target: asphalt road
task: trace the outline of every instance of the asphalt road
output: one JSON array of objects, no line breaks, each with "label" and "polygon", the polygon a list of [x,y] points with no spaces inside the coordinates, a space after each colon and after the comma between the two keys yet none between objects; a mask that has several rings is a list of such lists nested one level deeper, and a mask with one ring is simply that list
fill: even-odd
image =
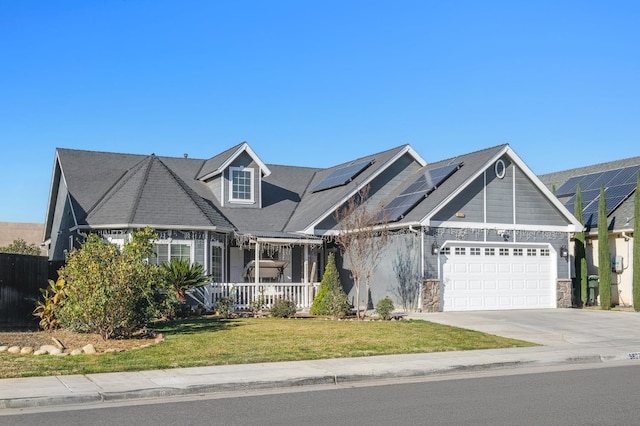
[{"label": "asphalt road", "polygon": [[466,378],[453,378],[372,386],[365,385],[317,390],[299,390],[273,392],[261,395],[238,396],[221,398],[203,396],[189,400],[178,401],[169,399],[160,403],[138,401],[129,405],[108,405],[98,408],[77,407],[54,411],[0,416],[0,425],[40,425],[44,424],[91,425],[296,425],[457,425],[636,425],[640,423],[640,364],[601,368],[577,368],[573,370],[538,373]]}]

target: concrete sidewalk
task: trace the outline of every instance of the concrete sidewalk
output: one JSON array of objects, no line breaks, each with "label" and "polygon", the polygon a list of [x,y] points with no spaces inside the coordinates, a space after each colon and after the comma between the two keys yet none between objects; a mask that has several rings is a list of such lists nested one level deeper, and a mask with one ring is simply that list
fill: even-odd
[{"label": "concrete sidewalk", "polygon": [[[610,320],[625,325],[620,332],[605,342],[599,339],[600,333],[607,333],[604,327],[596,335],[596,341],[577,337],[557,339],[557,334],[567,335],[568,331],[555,323],[560,320],[570,323],[575,311],[571,310],[543,312],[506,314],[506,318],[477,313],[435,314],[412,315],[412,317],[454,325],[469,322],[465,328],[492,327],[496,329],[493,333],[513,338],[521,333],[542,336],[552,344],[538,347],[352,358],[240,365],[182,368],[166,370],[9,379],[0,380],[0,409],[59,405],[208,393],[224,391],[299,386],[315,384],[336,384],[375,379],[437,375],[475,370],[558,365],[563,364],[612,362],[640,358],[640,342],[636,326],[640,324],[640,315],[623,316],[619,313],[577,315],[577,330],[583,329],[584,321],[596,321],[593,325]],[[630,322],[634,333],[625,337]],[[553,327],[560,328],[560,332],[554,334]],[[564,317],[555,312],[565,312]]]}]

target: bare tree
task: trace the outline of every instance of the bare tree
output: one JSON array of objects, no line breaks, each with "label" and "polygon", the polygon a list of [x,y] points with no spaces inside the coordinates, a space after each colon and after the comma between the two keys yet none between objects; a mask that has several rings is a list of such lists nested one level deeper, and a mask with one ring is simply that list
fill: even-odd
[{"label": "bare tree", "polygon": [[338,233],[335,238],[336,242],[339,246],[343,255],[350,265],[351,269],[351,275],[356,293],[356,314],[360,319],[360,295],[361,285],[364,280],[366,288],[365,301],[365,312],[369,304],[369,298],[371,278],[382,256],[384,247],[388,244],[390,236],[387,219],[380,216],[381,206],[367,206],[366,202],[369,196],[370,186],[365,186],[340,209],[336,213],[336,218],[338,225]]},{"label": "bare tree", "polygon": [[415,309],[417,304],[422,276],[420,268],[420,251],[415,235],[411,234],[401,241],[405,244],[399,248],[397,252],[396,258],[393,263],[393,269],[396,275],[397,283],[393,290],[394,294],[399,298],[405,312]]}]

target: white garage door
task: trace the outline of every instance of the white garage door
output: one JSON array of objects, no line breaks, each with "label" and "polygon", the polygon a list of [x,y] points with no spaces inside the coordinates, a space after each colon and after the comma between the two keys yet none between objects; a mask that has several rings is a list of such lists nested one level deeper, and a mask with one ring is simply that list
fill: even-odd
[{"label": "white garage door", "polygon": [[440,256],[440,274],[443,285],[441,294],[444,311],[526,309],[551,308],[556,307],[555,256],[547,246],[535,245],[469,245],[455,242],[443,246]]}]

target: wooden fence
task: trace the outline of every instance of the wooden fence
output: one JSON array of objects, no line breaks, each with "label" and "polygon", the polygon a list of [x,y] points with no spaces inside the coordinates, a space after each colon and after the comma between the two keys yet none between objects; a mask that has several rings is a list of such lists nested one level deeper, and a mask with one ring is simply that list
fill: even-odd
[{"label": "wooden fence", "polygon": [[50,265],[47,257],[13,254],[0,253],[0,329],[19,327],[37,327],[37,319],[32,314],[35,307],[33,299],[38,299],[41,295],[39,289],[46,287],[50,272]]}]

